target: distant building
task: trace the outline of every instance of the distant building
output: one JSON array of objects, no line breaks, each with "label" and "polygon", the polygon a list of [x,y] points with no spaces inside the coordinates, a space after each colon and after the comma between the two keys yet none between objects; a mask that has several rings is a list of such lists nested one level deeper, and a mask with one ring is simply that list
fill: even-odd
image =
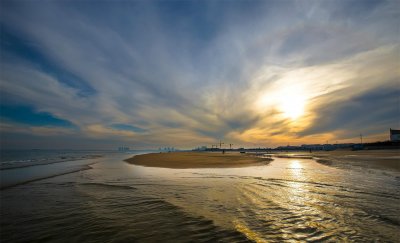
[{"label": "distant building", "polygon": [[199,147],[192,149],[194,151],[207,151],[207,146],[203,146]]},{"label": "distant building", "polygon": [[390,129],[390,141],[400,141],[400,130]]},{"label": "distant building", "polygon": [[352,146],[352,150],[363,150],[364,149],[364,145],[362,144],[353,144]]},{"label": "distant building", "polygon": [[131,149],[129,147],[121,146],[122,147],[118,147],[118,151],[123,152],[129,151]]}]

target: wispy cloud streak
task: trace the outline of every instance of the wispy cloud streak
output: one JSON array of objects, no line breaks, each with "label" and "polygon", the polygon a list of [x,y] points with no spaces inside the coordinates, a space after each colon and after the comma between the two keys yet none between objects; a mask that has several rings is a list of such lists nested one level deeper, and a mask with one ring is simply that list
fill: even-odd
[{"label": "wispy cloud streak", "polygon": [[[1,102],[8,105],[29,105],[39,112],[46,112],[77,126],[71,130],[54,127],[46,131],[32,124],[22,124],[8,119],[2,130],[11,142],[13,134],[24,134],[30,139],[34,138],[45,146],[52,135],[66,141],[65,146],[70,146],[69,137],[74,136],[90,147],[110,147],[124,141],[139,147],[156,147],[165,145],[189,147],[225,139],[242,146],[257,144],[271,146],[287,143],[323,142],[327,139],[351,139],[356,126],[365,133],[378,134],[383,138],[387,128],[399,126],[399,118],[394,111],[400,105],[396,95],[399,85],[399,60],[398,25],[400,13],[399,4],[395,1],[304,1],[283,1],[216,1],[164,1],[104,2],[93,4],[89,2],[17,1],[2,1],[1,31],[11,38],[2,39],[2,53]],[[285,116],[281,105],[290,99],[304,103],[304,114],[294,121]],[[372,103],[376,109],[369,110],[368,119],[359,115]],[[114,124],[123,124],[117,130]]]}]

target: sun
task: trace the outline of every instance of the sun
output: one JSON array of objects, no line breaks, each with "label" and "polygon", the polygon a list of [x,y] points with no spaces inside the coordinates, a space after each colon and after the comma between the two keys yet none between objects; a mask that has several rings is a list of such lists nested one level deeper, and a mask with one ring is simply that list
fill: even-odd
[{"label": "sun", "polygon": [[303,115],[305,110],[305,99],[300,95],[294,94],[290,94],[292,95],[288,95],[282,99],[280,103],[279,108],[284,116],[293,120],[297,119]]},{"label": "sun", "polygon": [[275,89],[269,90],[263,93],[257,101],[256,109],[259,111],[264,111],[268,107],[273,107],[273,108],[281,118],[289,119],[293,121],[298,120],[304,116],[306,112],[306,108],[309,98],[309,94],[303,90],[305,89],[297,85],[292,87],[279,87],[279,89]]}]

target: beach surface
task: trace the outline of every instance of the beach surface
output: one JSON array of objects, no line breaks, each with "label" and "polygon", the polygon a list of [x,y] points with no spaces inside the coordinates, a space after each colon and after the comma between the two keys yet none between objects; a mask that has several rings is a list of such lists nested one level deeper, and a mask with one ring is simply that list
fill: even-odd
[{"label": "beach surface", "polygon": [[306,158],[313,159],[319,163],[340,168],[356,167],[364,169],[376,169],[400,172],[400,150],[394,149],[392,150],[360,150],[356,151],[348,150],[322,151],[302,152],[297,151],[289,152],[280,152],[269,154],[274,157],[289,158]]},{"label": "beach surface", "polygon": [[[378,164],[373,158],[396,160],[396,151],[336,151],[311,153],[289,152],[271,153],[262,157],[253,154],[181,152],[147,155],[156,159],[158,155],[164,160],[150,160],[159,163],[164,167],[172,165],[165,159],[179,158],[189,166],[211,166],[183,169],[175,169],[135,165],[123,161],[135,154],[109,153],[100,158],[72,161],[4,170],[0,172],[10,177],[20,171],[21,183],[0,190],[0,240],[7,242],[207,242],[398,242],[400,229],[400,172],[383,167],[371,168],[367,165]],[[80,165],[89,166],[72,174],[71,169],[79,169]],[[331,160],[332,164],[320,163],[317,159]],[[228,164],[239,168],[217,168]],[[257,162],[270,156],[275,160]],[[139,152],[137,158],[145,158]]]},{"label": "beach surface", "polygon": [[315,158],[318,161],[316,162],[331,164],[338,167],[355,166],[362,168],[379,169],[394,171],[400,171],[400,150],[395,149],[391,150],[371,150],[349,151],[343,151],[339,150],[335,151],[323,152],[323,151],[316,153]]},{"label": "beach surface", "polygon": [[131,158],[124,160],[128,163],[138,165],[150,167],[158,167],[178,169],[201,168],[232,168],[252,166],[265,165],[272,161],[272,159],[267,157],[262,157],[250,154],[230,153],[221,154],[223,153],[203,152],[173,152],[171,153],[156,153],[137,155]]}]

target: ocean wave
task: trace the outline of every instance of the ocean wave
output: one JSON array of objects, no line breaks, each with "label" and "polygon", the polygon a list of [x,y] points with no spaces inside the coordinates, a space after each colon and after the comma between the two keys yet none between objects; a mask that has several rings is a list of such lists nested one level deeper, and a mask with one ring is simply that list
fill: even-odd
[{"label": "ocean wave", "polygon": [[35,166],[52,164],[57,163],[76,161],[83,160],[91,159],[95,159],[103,157],[102,155],[85,155],[87,156],[72,157],[68,157],[50,158],[35,159],[15,160],[1,162],[0,166],[0,170],[5,170],[21,168]]},{"label": "ocean wave", "polygon": [[42,175],[34,175],[30,177],[26,177],[21,179],[17,178],[18,179],[8,178],[4,178],[7,177],[5,174],[2,174],[1,179],[0,190],[4,190],[13,187],[33,182],[42,180],[73,173],[86,170],[91,169],[90,165],[89,164],[87,165],[83,165],[68,169],[69,170],[58,171],[52,172]]}]

